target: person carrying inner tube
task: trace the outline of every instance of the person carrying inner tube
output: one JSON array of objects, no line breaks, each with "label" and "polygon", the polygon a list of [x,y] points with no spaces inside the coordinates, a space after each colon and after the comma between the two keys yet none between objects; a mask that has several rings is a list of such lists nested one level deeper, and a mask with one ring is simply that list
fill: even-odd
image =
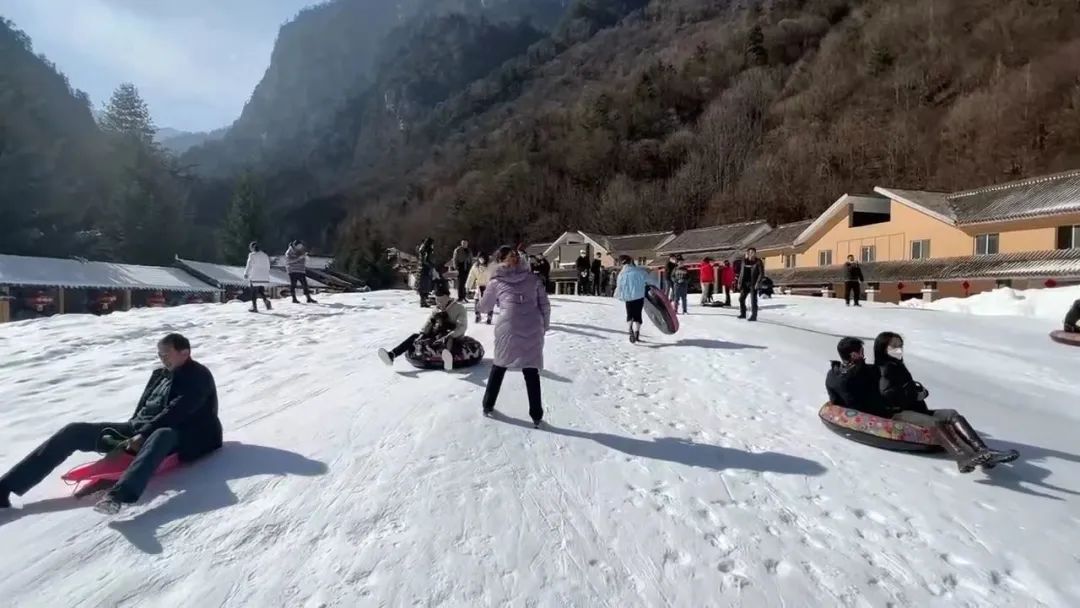
[{"label": "person carrying inner tube", "polygon": [[454,340],[465,336],[468,325],[468,314],[463,304],[451,298],[448,286],[444,280],[437,284],[435,294],[436,308],[425,324],[420,333],[412,334],[390,351],[383,349],[378,350],[378,357],[388,366],[392,366],[396,358],[419,346],[425,350],[440,352],[446,371],[453,370],[453,354]]},{"label": "person carrying inner tube", "polygon": [[886,406],[898,412],[890,417],[895,420],[933,429],[941,446],[953,456],[961,473],[968,473],[978,466],[991,467],[999,463],[1011,462],[1020,456],[1015,450],[999,451],[989,449],[965,418],[952,409],[930,410],[925,402],[930,392],[920,383],[915,381],[903,361],[904,342],[901,336],[892,332],[881,332],[874,341],[875,362],[880,372],[879,389]]},{"label": "person carrying inner tube", "polygon": [[1064,320],[1064,331],[1068,333],[1080,333],[1080,298],[1073,302],[1073,303]]},{"label": "person carrying inner tube", "polygon": [[629,255],[621,255],[618,261],[621,269],[617,279],[616,290],[616,299],[624,302],[626,310],[626,319],[629,326],[629,339],[632,344],[640,341],[640,331],[643,320],[642,316],[647,288],[649,284],[660,289],[660,282],[654,275],[644,268],[637,266]]},{"label": "person carrying inner tube", "polygon": [[831,368],[826,377],[826,388],[831,404],[852,409],[882,418],[890,418],[899,411],[886,406],[879,389],[880,375],[878,368],[866,361],[863,341],[853,337],[845,337],[838,342],[837,350],[841,360],[832,362]]}]

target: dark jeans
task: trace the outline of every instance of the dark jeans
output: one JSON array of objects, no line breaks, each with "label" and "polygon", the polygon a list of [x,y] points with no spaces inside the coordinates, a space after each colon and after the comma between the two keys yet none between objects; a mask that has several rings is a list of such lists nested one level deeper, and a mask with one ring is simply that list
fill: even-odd
[{"label": "dark jeans", "polygon": [[688,291],[688,285],[684,283],[675,285],[675,298],[673,303],[677,312],[680,304],[681,304],[683,314],[687,313]]},{"label": "dark jeans", "polygon": [[394,357],[398,357],[412,349],[416,340],[421,337],[421,334],[415,333],[408,337],[391,351]]},{"label": "dark jeans", "polygon": [[589,280],[586,275],[586,277],[579,277],[578,284],[578,295],[588,295],[590,287],[589,284]]},{"label": "dark jeans", "polygon": [[601,296],[601,274],[597,273],[592,273],[592,294],[595,296]]},{"label": "dark jeans", "polygon": [[467,299],[466,287],[465,287],[467,278],[469,273],[469,266],[466,264],[457,264],[456,268],[458,275],[456,282],[457,286],[458,300],[463,301]]},{"label": "dark jeans", "polygon": [[[539,370],[534,368],[527,368],[522,370],[526,384],[529,403],[529,414],[533,421],[543,420],[543,409],[541,403],[541,392]],[[483,408],[485,412],[494,410],[507,369],[503,367],[493,366],[491,370],[483,399]]]},{"label": "dark jeans", "polygon": [[642,315],[645,301],[643,297],[642,299],[634,300],[625,302],[626,316],[627,322],[642,324],[643,320]]},{"label": "dark jeans", "polygon": [[293,301],[297,301],[297,293],[296,289],[298,284],[302,285],[303,291],[305,296],[308,300],[312,299],[310,293],[307,278],[305,273],[289,273],[290,285],[290,290]]},{"label": "dark jeans", "polygon": [[958,415],[957,410],[945,409],[931,410],[929,414],[915,411],[902,411],[892,416],[892,419],[913,424],[927,428],[932,428],[941,424],[951,423]]},{"label": "dark jeans", "polygon": [[756,319],[758,312],[758,295],[757,290],[748,286],[740,288],[739,302],[740,306],[740,316],[745,318],[747,311],[746,301],[749,296],[751,302],[751,317]]},{"label": "dark jeans", "polygon": [[252,309],[257,311],[258,309],[257,303],[258,299],[262,299],[267,309],[271,306],[263,285],[255,285],[253,284],[249,286],[249,293],[251,301]]},{"label": "dark jeans", "polygon": [[[64,427],[27,456],[0,480],[0,487],[21,496],[39,483],[75,452],[95,452],[103,449],[101,434],[108,429],[115,430],[118,434],[129,437],[135,433],[130,423],[73,423]],[[110,493],[122,502],[134,502],[138,500],[156,469],[177,448],[178,434],[170,428],[160,428],[146,437],[141,448]]]},{"label": "dark jeans", "polygon": [[725,297],[725,306],[731,307],[731,287],[728,285],[724,285],[723,290]]},{"label": "dark jeans", "polygon": [[845,303],[850,305],[853,298],[855,305],[859,305],[860,299],[860,283],[857,281],[845,281]]}]

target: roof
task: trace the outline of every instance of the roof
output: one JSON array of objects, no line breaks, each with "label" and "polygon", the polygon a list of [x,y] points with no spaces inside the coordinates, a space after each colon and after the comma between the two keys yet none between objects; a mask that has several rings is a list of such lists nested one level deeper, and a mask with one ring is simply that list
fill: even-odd
[{"label": "roof", "polygon": [[[307,255],[306,268],[318,270],[324,270],[332,264],[334,259],[333,257]],[[284,268],[285,264],[284,255],[279,256],[270,256],[271,266],[277,268]]]},{"label": "roof", "polygon": [[526,253],[531,256],[543,256],[545,252],[551,247],[552,243],[548,242],[549,243],[539,243],[530,245],[526,247]]},{"label": "roof", "polygon": [[[744,252],[740,249],[725,249],[723,250],[718,250],[680,254],[682,257],[682,263],[691,266],[699,265],[706,257],[710,258],[714,263],[721,263],[725,260],[733,261]],[[652,267],[663,267],[668,261],[668,255],[664,254],[656,257],[649,260],[646,265]]]},{"label": "roof", "polygon": [[805,220],[803,221],[779,225],[774,229],[752,243],[753,246],[760,251],[766,251],[772,249],[780,249],[794,246],[797,238],[812,224],[814,220]]},{"label": "roof", "polygon": [[[222,287],[246,287],[250,282],[244,278],[245,268],[240,266],[232,266],[187,260],[177,257],[177,263],[183,268],[189,270],[194,274],[215,285]],[[288,276],[285,272],[273,267],[270,272],[271,280],[270,284],[274,286],[290,286]],[[324,288],[327,286],[316,280],[308,279],[309,286],[315,288]]]},{"label": "roof", "polygon": [[624,235],[616,235],[603,237],[608,247],[608,251],[613,254],[623,254],[632,255],[637,252],[655,252],[676,236],[670,230],[661,232],[654,232]]},{"label": "roof", "polygon": [[[861,264],[866,282],[923,281],[1060,277],[1080,277],[1080,249],[1069,249],[1005,254],[866,263]],[[825,267],[798,268],[769,271],[770,276],[777,285],[815,285],[844,282],[844,268],[841,264]]]},{"label": "roof", "polygon": [[965,224],[1018,219],[1080,212],[1080,169],[1062,173],[1012,182],[948,195],[948,199],[957,213],[959,223]]},{"label": "roof", "polygon": [[56,258],[29,257],[0,254],[0,284],[14,285],[95,289],[139,289],[186,292],[213,292],[218,290],[177,268],[135,265]]},{"label": "roof", "polygon": [[1068,213],[1080,213],[1080,170],[1066,172],[1021,180],[965,191],[948,193],[875,187],[876,192],[899,202],[922,210],[948,223],[962,225],[995,222],[1058,215]]},{"label": "roof", "polygon": [[713,251],[744,248],[752,241],[770,230],[768,225],[763,219],[754,221],[688,230],[680,234],[663,245],[660,252],[664,254],[673,253],[703,251]]}]

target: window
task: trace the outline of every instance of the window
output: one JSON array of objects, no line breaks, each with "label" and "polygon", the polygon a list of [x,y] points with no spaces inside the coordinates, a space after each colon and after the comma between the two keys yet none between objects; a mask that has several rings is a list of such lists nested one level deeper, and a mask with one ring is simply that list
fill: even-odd
[{"label": "window", "polygon": [[928,239],[911,241],[911,260],[918,260],[930,258],[930,242]]},{"label": "window", "polygon": [[985,234],[976,236],[975,241],[975,255],[990,255],[999,253],[999,234],[994,233],[992,234]]},{"label": "window", "polygon": [[784,268],[794,268],[796,265],[796,254],[783,254],[783,264]]},{"label": "window", "polygon": [[875,246],[862,246],[861,251],[861,261],[865,263],[866,262],[874,262],[876,258],[876,250]]},{"label": "window", "polygon": [[1057,249],[1067,249],[1080,248],[1080,225],[1075,225],[1071,226],[1062,226],[1058,228],[1057,235]]},{"label": "window", "polygon": [[819,266],[831,266],[833,263],[833,250],[823,250],[819,252]]}]

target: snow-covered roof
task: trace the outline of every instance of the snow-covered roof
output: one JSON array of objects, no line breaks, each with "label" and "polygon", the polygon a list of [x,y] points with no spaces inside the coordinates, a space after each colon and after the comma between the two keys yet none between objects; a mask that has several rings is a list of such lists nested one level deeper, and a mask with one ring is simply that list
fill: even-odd
[{"label": "snow-covered roof", "polygon": [[[307,255],[306,267],[311,269],[320,270],[324,270],[332,264],[334,258],[325,256],[315,256]],[[270,256],[272,268],[285,268],[285,260],[283,255],[279,256]]]},{"label": "snow-covered roof", "polygon": [[213,292],[218,290],[178,268],[134,265],[105,262],[83,261],[75,259],[32,257],[0,254],[0,284],[7,285],[38,286],[95,289],[138,289],[189,292]]},{"label": "snow-covered roof", "polygon": [[[186,260],[177,257],[177,263],[182,267],[189,270],[205,280],[222,287],[246,287],[250,282],[244,278],[244,267],[238,266],[232,266]],[[281,270],[272,267],[270,274],[271,286],[290,286],[288,275]],[[311,288],[326,288],[324,284],[309,277],[308,282]]]}]

